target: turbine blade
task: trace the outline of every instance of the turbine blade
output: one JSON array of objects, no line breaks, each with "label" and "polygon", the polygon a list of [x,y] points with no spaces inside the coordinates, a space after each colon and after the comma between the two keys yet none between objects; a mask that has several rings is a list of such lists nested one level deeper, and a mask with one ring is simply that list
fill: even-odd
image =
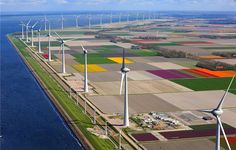
[{"label": "turbine blade", "polygon": [[87,50],[83,47],[82,43],[81,46],[84,52],[87,53]]},{"label": "turbine blade", "polygon": [[225,132],[220,118],[218,116],[216,117],[218,121],[218,122],[220,125],[221,130],[223,134],[225,140],[229,150],[231,150],[230,144],[229,143]]},{"label": "turbine blade", "polygon": [[122,93],[123,86],[124,78],[125,74],[122,72],[121,80],[120,87],[120,96]]},{"label": "turbine blade", "polygon": [[31,21],[31,19],[30,19],[27,24],[27,27]]},{"label": "turbine blade", "polygon": [[223,96],[221,99],[220,103],[218,104],[217,109],[221,109],[226,96],[227,96],[229,90],[234,80],[235,76],[231,79],[231,80],[228,87]]},{"label": "turbine blade", "polygon": [[212,110],[198,110],[199,112],[212,113]]},{"label": "turbine blade", "polygon": [[32,27],[33,28],[38,24],[38,20]]},{"label": "turbine blade", "polygon": [[58,33],[54,31],[55,34],[63,41],[63,40],[59,35]]}]

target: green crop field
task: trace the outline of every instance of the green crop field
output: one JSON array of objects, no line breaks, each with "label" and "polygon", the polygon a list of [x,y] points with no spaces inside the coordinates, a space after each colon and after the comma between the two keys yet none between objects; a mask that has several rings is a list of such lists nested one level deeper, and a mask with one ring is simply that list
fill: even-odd
[{"label": "green crop field", "polygon": [[[212,129],[216,129],[216,124],[207,124],[205,125],[196,125],[188,126],[191,128],[195,130],[201,130]],[[224,123],[223,123],[223,125],[224,129],[229,128],[234,128],[229,125]]]},{"label": "green crop field", "polygon": [[152,50],[131,50],[130,53],[140,56],[145,56],[143,57],[148,56],[160,56],[160,53],[156,51]]},{"label": "green crop field", "polygon": [[[213,90],[223,90],[227,89],[228,86],[232,78],[198,78],[194,79],[184,79],[170,80],[176,83],[184,86],[191,89],[196,91]],[[235,79],[231,87],[230,93],[231,92],[235,94],[236,94],[236,79]]]},{"label": "green crop field", "polygon": [[[114,61],[110,60],[105,57],[104,57],[99,54],[88,54],[88,64],[110,64],[115,63]],[[81,64],[84,64],[84,58],[83,54],[79,53],[74,54],[72,55],[76,58],[75,60]]]},{"label": "green crop field", "polygon": [[91,143],[96,149],[101,149],[108,150],[115,149],[114,145],[112,144],[110,140],[106,139],[102,139],[94,135],[87,130],[87,128],[91,128],[94,126],[91,122],[91,120],[88,116],[84,114],[81,107],[76,105],[72,99],[69,96],[55,80],[53,80],[51,75],[42,68],[41,67],[37,61],[26,51],[26,46],[19,40],[12,37],[10,37],[15,45],[17,46],[19,50],[25,58],[26,60],[31,66],[40,78],[46,85],[49,90],[68,114],[84,135]]}]

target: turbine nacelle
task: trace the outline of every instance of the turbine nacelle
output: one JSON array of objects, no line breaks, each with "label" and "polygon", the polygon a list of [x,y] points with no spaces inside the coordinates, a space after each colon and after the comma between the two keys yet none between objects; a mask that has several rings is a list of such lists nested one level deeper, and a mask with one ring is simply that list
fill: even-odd
[{"label": "turbine nacelle", "polygon": [[214,111],[213,109],[211,113],[216,117],[216,116],[220,117],[223,113],[223,110],[221,109],[214,109]]},{"label": "turbine nacelle", "polygon": [[126,68],[121,68],[121,73],[127,73],[131,70],[129,68],[125,67]]}]

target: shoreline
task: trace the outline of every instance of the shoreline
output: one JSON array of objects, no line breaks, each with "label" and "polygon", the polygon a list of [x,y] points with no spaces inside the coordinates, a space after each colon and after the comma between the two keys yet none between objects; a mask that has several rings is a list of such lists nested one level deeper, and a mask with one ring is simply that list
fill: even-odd
[{"label": "shoreline", "polygon": [[25,58],[22,54],[18,48],[14,43],[9,37],[9,35],[6,35],[8,40],[9,40],[14,47],[18,55],[20,56],[24,63],[30,71],[36,80],[37,82],[40,86],[47,96],[49,98],[50,102],[59,114],[60,116],[69,128],[74,136],[80,141],[80,145],[81,143],[83,149],[93,150],[95,149],[85,136],[83,134],[79,128],[73,123],[70,123],[70,119],[71,121],[72,119],[63,108],[59,103],[51,92],[50,92],[45,84]]}]

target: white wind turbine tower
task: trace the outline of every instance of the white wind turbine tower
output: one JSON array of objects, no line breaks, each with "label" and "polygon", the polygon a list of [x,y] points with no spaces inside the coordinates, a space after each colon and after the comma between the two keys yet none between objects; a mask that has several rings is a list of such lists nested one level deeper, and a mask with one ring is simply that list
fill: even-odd
[{"label": "white wind turbine tower", "polygon": [[215,149],[218,150],[220,150],[220,138],[221,132],[222,130],[223,135],[229,150],[231,150],[230,144],[229,143],[225,132],[221,121],[221,116],[223,113],[222,106],[225,99],[233,82],[235,78],[235,76],[234,76],[231,81],[228,87],[220,101],[220,102],[216,108],[212,110],[199,110],[202,112],[209,113],[211,114],[216,118],[217,122],[216,127],[217,125],[216,138],[216,145]]},{"label": "white wind turbine tower", "polygon": [[37,22],[32,26],[31,27],[31,47],[34,47],[34,43],[33,39],[34,33],[34,27],[39,23]]},{"label": "white wind turbine tower", "polygon": [[42,53],[41,48],[41,42],[40,38],[41,34],[40,35],[41,31],[41,26],[38,30],[38,53]]},{"label": "white wind turbine tower", "polygon": [[128,108],[129,110],[128,105],[128,74],[127,74],[130,70],[130,69],[126,67],[125,62],[125,51],[123,48],[122,60],[121,75],[122,73],[121,79],[120,90],[120,94],[122,94],[123,83],[124,81],[124,126],[127,127],[129,126],[129,112]]},{"label": "white wind turbine tower", "polygon": [[79,27],[79,16],[75,16],[76,29],[77,28]]},{"label": "white wind turbine tower", "polygon": [[48,30],[47,29],[47,22],[48,20],[46,16],[44,16],[44,31]]},{"label": "white wind turbine tower", "polygon": [[88,51],[84,48],[82,44],[81,43],[82,50],[83,48],[84,56],[84,92],[87,93],[88,93],[88,85],[87,70],[87,55]]},{"label": "white wind turbine tower", "polygon": [[90,16],[89,14],[88,19],[89,31],[91,28],[91,14]]},{"label": "white wind turbine tower", "polygon": [[22,28],[21,35],[21,39],[24,39],[24,28],[25,24],[21,21],[21,24],[20,24]]},{"label": "white wind turbine tower", "polygon": [[61,38],[58,33],[54,32],[59,38],[61,43],[62,57],[62,73],[65,74],[66,73],[65,62],[65,43],[69,41],[71,41],[75,39],[76,39],[76,38],[68,40],[66,40],[66,41]]},{"label": "white wind turbine tower", "polygon": [[61,15],[61,30],[64,30],[64,17],[65,16]]},{"label": "white wind turbine tower", "polygon": [[48,38],[48,62],[52,61],[51,60],[51,26],[49,22]]},{"label": "white wind turbine tower", "polygon": [[119,17],[119,23],[121,23],[121,17],[122,17],[120,12]]},{"label": "white wind turbine tower", "polygon": [[112,21],[113,17],[112,12],[110,15],[110,24],[112,24],[113,20]]},{"label": "white wind turbine tower", "polygon": [[65,64],[65,52],[64,48],[65,42],[56,32],[54,32],[60,39],[61,40],[61,44],[62,56],[62,73],[65,74],[66,73]]},{"label": "white wind turbine tower", "polygon": [[102,27],[103,23],[103,14],[101,14],[100,17],[100,27],[103,28],[103,25]]},{"label": "white wind turbine tower", "polygon": [[26,42],[29,42],[28,34],[29,26],[30,28],[29,23],[31,22],[31,18],[26,25],[25,28],[26,26]]},{"label": "white wind turbine tower", "polygon": [[129,22],[129,20],[130,14],[127,14],[127,22]]}]

